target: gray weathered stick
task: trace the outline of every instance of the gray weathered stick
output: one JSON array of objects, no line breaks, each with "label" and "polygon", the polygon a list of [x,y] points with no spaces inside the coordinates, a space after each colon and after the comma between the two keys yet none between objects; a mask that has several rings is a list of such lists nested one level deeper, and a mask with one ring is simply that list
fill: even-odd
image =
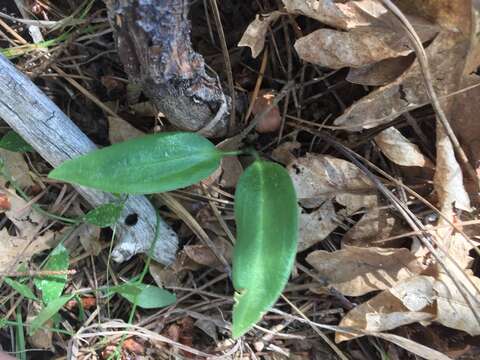
[{"label": "gray weathered stick", "polygon": [[[0,116],[16,131],[46,160],[55,167],[65,161],[87,153],[97,148],[92,142],[36,85],[20,72],[6,59],[0,55]],[[127,201],[124,212],[117,226],[118,234],[118,242],[112,254],[113,259],[118,262],[127,260],[137,253],[147,253],[154,238],[156,223],[156,213],[149,201],[144,196],[130,196]],[[153,255],[154,260],[167,265],[174,260],[178,244],[178,238],[174,231],[162,220],[159,225],[158,237]],[[77,186],[77,190],[93,207],[115,201],[114,195],[91,189]],[[135,224],[129,225],[125,223],[126,216],[135,214],[139,217]]]}]

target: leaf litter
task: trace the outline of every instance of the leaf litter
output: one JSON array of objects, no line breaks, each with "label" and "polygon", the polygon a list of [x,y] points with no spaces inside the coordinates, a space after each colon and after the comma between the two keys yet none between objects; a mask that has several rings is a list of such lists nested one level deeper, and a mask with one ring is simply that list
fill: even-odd
[{"label": "leaf litter", "polygon": [[[295,81],[294,88],[276,109],[275,126],[251,135],[245,142],[287,167],[294,182],[302,210],[299,215],[300,241],[296,267],[284,295],[299,307],[315,304],[315,310],[304,313],[318,323],[350,327],[383,340],[377,343],[383,356],[391,358],[411,358],[403,349],[391,350],[383,339],[424,358],[437,359],[447,357],[414,341],[416,332],[435,332],[442,325],[451,338],[465,339],[465,334],[478,335],[479,326],[474,312],[479,312],[477,254],[473,251],[478,245],[478,228],[466,222],[476,222],[475,181],[466,176],[450,140],[425,109],[429,99],[415,51],[399,23],[380,1],[365,0],[347,1],[281,0],[282,7],[262,7],[240,41],[231,42],[251,48],[243,53],[231,51],[237,88],[249,94],[257,76],[257,63],[250,61],[268,47],[268,65],[261,72],[261,91],[279,90],[276,81]],[[241,173],[250,164],[242,156],[222,160],[221,169],[208,181],[168,195],[168,207],[161,207],[162,214],[178,228],[186,244],[171,267],[150,263],[150,273],[159,287],[173,287],[180,300],[155,326],[173,342],[144,343],[140,338],[154,336],[144,328],[138,329],[139,338],[129,338],[135,344],[154,347],[164,353],[180,352],[189,355],[182,347],[199,347],[193,332],[193,321],[214,343],[207,351],[229,352],[236,344],[221,339],[230,337],[228,327],[229,315],[222,306],[230,300],[228,273],[217,255],[229,262],[236,229],[232,225],[232,194]],[[478,83],[477,22],[469,20],[479,14],[472,1],[463,1],[453,6],[447,1],[400,0],[396,2],[419,35],[426,49],[435,87],[448,118],[474,166],[478,165],[478,122],[474,121],[478,113],[478,87],[462,90]],[[245,342],[257,357],[310,359],[315,352],[330,354],[333,350],[318,343],[318,333],[292,311],[277,324],[277,314],[268,313],[254,332],[248,334]],[[46,219],[31,210],[31,205],[11,193],[11,187],[5,192],[2,210],[14,227],[0,229],[7,261],[32,239],[36,239],[20,259],[24,261],[56,246],[53,231],[36,234]],[[424,226],[412,232],[400,211],[381,195],[375,183],[351,160],[316,138],[306,136],[312,128],[319,128],[384,170],[406,187],[417,192],[442,211],[443,216],[439,216],[402,187],[373,170],[378,179],[417,215]],[[116,143],[144,134],[138,129],[163,130],[164,124],[158,122],[158,111],[138,95],[125,105],[117,98],[115,110],[135,115],[126,123],[115,117],[108,118],[110,143]],[[72,236],[83,244],[74,259],[90,273],[90,265],[85,259],[101,262],[106,246],[99,229],[84,225]],[[39,180],[30,169],[30,155],[5,153],[10,172],[23,189],[38,187]],[[64,290],[69,294],[73,286],[92,288],[106,280],[103,273],[94,272],[94,280],[77,277]],[[340,111],[333,111],[323,123],[315,113],[331,100],[339,102]],[[69,338],[46,331],[47,343],[37,346],[52,349]],[[419,341],[430,347],[448,349],[448,339],[429,341],[426,336]],[[416,237],[428,233],[438,255],[434,256]],[[112,273],[113,282],[133,272],[136,262]],[[78,334],[80,341],[92,339],[97,328],[91,327]],[[336,331],[336,341],[343,342],[360,334]],[[120,319],[125,313],[117,301],[111,309]],[[363,358],[355,342],[350,342],[353,357]],[[415,130],[402,116],[409,113],[419,127]],[[359,92],[360,87],[343,82],[344,77],[350,83],[376,87]],[[98,77],[105,86],[105,79],[118,77],[102,73]],[[264,330],[279,330],[267,340]],[[370,339],[360,339],[363,347],[371,345]],[[98,299],[97,309],[103,310],[104,299]],[[420,144],[418,134],[423,132],[427,140]],[[137,315],[141,323],[145,314],[138,310]],[[207,42],[207,33],[201,32],[202,42]],[[80,205],[75,215],[86,213]],[[77,351],[90,351],[83,344]],[[148,127],[139,118],[149,118]],[[348,352],[346,345],[340,344],[341,351]],[[339,69],[331,74],[324,68]],[[184,326],[189,334],[181,336]],[[430,158],[434,146],[436,158]]]}]

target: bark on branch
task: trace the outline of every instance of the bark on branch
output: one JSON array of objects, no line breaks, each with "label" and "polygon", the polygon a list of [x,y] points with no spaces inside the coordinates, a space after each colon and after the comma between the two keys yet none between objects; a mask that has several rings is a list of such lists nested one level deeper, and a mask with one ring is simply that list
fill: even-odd
[{"label": "bark on branch", "polygon": [[219,79],[207,74],[203,57],[191,49],[190,24],[187,18],[189,7],[189,0],[105,0],[108,10],[111,23],[114,29],[119,55],[130,81],[139,84],[144,92],[171,123],[182,129],[192,131],[201,131],[204,135],[219,137],[227,134],[230,104],[230,97],[224,94]]},{"label": "bark on branch", "polygon": [[[88,153],[96,148],[92,142],[38,87],[19,71],[6,59],[0,55],[0,116],[28,142],[32,145],[39,154],[54,167],[69,159]],[[115,261],[120,262],[127,260],[135,254],[148,252],[156,233],[158,237],[152,258],[166,265],[174,261],[178,243],[178,238],[174,231],[161,219],[158,232],[156,232],[156,213],[150,202],[144,196],[132,196],[127,199],[124,211],[117,225],[118,240],[112,256]],[[77,191],[94,207],[116,201],[115,197],[110,194],[83,187],[76,187]],[[133,224],[125,219],[132,214],[137,214],[137,222]]]}]

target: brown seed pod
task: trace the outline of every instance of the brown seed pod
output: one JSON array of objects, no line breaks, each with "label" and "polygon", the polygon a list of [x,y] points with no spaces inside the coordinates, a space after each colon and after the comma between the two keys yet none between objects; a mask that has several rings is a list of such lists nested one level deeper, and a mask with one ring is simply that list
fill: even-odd
[{"label": "brown seed pod", "polygon": [[[270,111],[262,117],[256,126],[256,131],[259,133],[268,133],[277,131],[281,125],[281,115],[278,106],[274,106]],[[265,90],[260,90],[254,102],[252,109],[252,114],[256,115],[260,114],[271,106],[276,95],[273,90],[263,89]]]}]

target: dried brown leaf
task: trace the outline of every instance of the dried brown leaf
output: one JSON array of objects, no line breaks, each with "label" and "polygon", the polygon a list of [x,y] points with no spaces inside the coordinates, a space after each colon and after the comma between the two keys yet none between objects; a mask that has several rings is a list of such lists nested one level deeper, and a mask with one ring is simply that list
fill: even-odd
[{"label": "dried brown leaf", "polygon": [[391,236],[393,231],[396,227],[397,223],[395,217],[391,216],[387,210],[381,210],[377,207],[370,209],[345,235],[342,241],[342,245],[359,246],[363,246],[367,247],[372,245],[372,240],[378,240],[385,239]]},{"label": "dried brown leaf", "polygon": [[[402,114],[428,102],[428,96],[425,91],[424,80],[419,64],[416,60],[403,75],[393,82],[372,92],[351,106],[339,117],[335,121],[335,125],[346,126],[352,131],[371,128],[390,122]],[[459,43],[460,35],[453,33],[440,33],[433,41],[427,49],[427,54],[429,59],[433,77],[438,80],[434,84],[439,96],[448,94],[458,77],[458,61],[465,53],[465,44]]]},{"label": "dried brown leaf", "polygon": [[[473,336],[480,335],[480,326],[470,306],[458,289],[453,279],[441,273],[439,278],[434,284],[434,289],[436,293],[437,313],[435,320],[445,326],[466,332]],[[474,276],[469,276],[470,280],[475,284],[476,288],[466,281],[461,283],[474,294],[478,294],[477,289],[480,288],[480,279]],[[476,313],[480,314],[480,304],[478,295],[474,297],[467,295]]]},{"label": "dried brown leaf", "polygon": [[423,155],[418,146],[414,144],[402,135],[400,131],[393,127],[390,127],[377,134],[374,139],[377,145],[389,160],[399,165],[404,166],[431,167],[432,165],[430,161]]},{"label": "dried brown leaf", "polygon": [[114,144],[128,140],[137,137],[144,135],[144,133],[137,129],[127,122],[123,120],[116,117],[108,116],[109,130],[109,137],[110,143]]},{"label": "dried brown leaf", "polygon": [[292,162],[297,158],[293,153],[296,150],[301,148],[301,143],[294,141],[292,142],[285,142],[276,147],[272,152],[272,159],[285,165],[289,165]]},{"label": "dried brown leaf", "polygon": [[[224,266],[215,254],[208,246],[204,245],[186,245],[183,249],[184,253],[192,260],[198,264],[205,266],[221,269],[222,270]],[[214,244],[217,252],[223,256],[227,261],[231,259],[233,250],[232,246],[225,238],[218,237],[214,240]]]},{"label": "dried brown leaf", "polygon": [[[393,329],[397,327],[421,321],[432,320],[433,314],[426,312],[411,312],[395,297],[388,291],[383,291],[368,301],[352,309],[341,321],[339,326],[346,327],[351,327],[355,329],[379,332]],[[339,333],[337,332],[335,341],[340,342],[352,339],[363,335],[355,335]]]},{"label": "dried brown leaf", "polygon": [[[6,172],[11,176],[19,187],[23,188],[27,188],[35,184],[30,174],[29,166],[25,160],[22,153],[7,151],[9,150],[0,149],[0,158],[2,158]],[[0,186],[5,187],[8,180],[4,177],[0,175]]]},{"label": "dried brown leaf", "polygon": [[287,11],[291,13],[304,15],[310,17],[330,26],[345,30],[359,27],[363,27],[379,23],[378,18],[388,13],[381,3],[371,0],[349,1],[345,2],[310,0],[282,0]]},{"label": "dried brown leaf", "polygon": [[345,67],[352,67],[357,68],[372,64],[385,59],[408,55],[411,51],[408,38],[402,32],[396,32],[380,27],[363,27],[344,32],[328,29],[320,29],[296,41],[295,48],[300,58],[305,61],[315,64],[334,69],[339,69]]},{"label": "dried brown leaf", "polygon": [[53,232],[48,232],[36,238],[31,243],[27,238],[16,236],[11,236],[8,232],[6,228],[5,228],[0,231],[0,246],[2,250],[0,254],[0,272],[8,272],[15,271],[16,259],[20,262],[28,260],[34,255],[46,250],[54,247],[58,241]]},{"label": "dried brown leaf", "polygon": [[339,225],[341,223],[335,211],[333,203],[327,200],[317,209],[309,213],[302,211],[299,218],[299,233],[298,252],[303,251],[328,237]]},{"label": "dried brown leaf", "polygon": [[315,268],[321,278],[325,280],[328,284],[347,296],[360,296],[375,290],[381,290],[390,288],[400,281],[407,279],[419,273],[423,270],[423,266],[415,256],[407,249],[380,248],[376,247],[366,248],[349,246],[341,250],[330,253],[326,251],[315,251],[308,255],[306,260]]},{"label": "dried brown leaf", "polygon": [[261,15],[257,15],[255,19],[247,28],[237,46],[245,46],[250,48],[252,52],[252,57],[255,58],[260,54],[263,49],[265,44],[265,40],[269,26],[279,18],[283,14],[279,11],[275,11],[269,14]]},{"label": "dried brown leaf", "polygon": [[296,159],[289,164],[287,168],[294,184],[298,197],[300,201],[307,201],[315,199],[322,203],[326,200],[342,194],[357,194],[364,195],[374,190],[373,185],[367,177],[353,164],[347,161],[327,155],[319,155],[307,153],[305,157]]},{"label": "dried brown leaf", "polygon": [[349,72],[346,78],[347,81],[357,84],[371,86],[382,86],[394,81],[405,72],[405,70],[413,63],[413,54],[408,56],[403,56],[395,58],[385,59],[376,63],[356,68],[350,68]]}]

